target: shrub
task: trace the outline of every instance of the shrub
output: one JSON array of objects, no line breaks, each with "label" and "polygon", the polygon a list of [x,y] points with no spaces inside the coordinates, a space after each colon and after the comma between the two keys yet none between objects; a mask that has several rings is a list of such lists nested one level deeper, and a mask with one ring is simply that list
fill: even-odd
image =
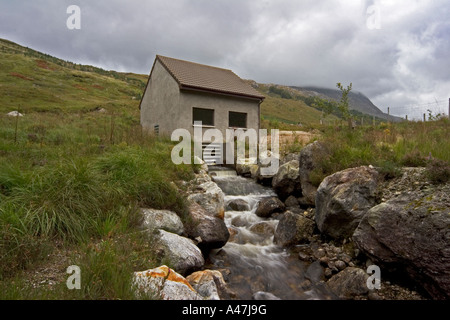
[{"label": "shrub", "polygon": [[405,154],[401,160],[401,164],[405,166],[412,167],[421,167],[426,166],[426,160],[418,150],[414,150]]},{"label": "shrub", "polygon": [[399,166],[395,163],[391,161],[387,160],[379,162],[378,165],[378,169],[379,173],[383,175],[385,179],[392,179],[400,176],[401,174],[401,170]]},{"label": "shrub", "polygon": [[450,166],[448,162],[441,160],[437,159],[434,159],[430,160],[427,166],[427,175],[430,181],[435,184],[447,183],[450,179]]}]

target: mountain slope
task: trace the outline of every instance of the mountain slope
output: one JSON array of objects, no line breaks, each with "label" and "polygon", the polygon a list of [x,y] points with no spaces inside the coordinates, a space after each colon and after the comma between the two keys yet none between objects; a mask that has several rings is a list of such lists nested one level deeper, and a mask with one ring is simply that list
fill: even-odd
[{"label": "mountain slope", "polygon": [[[382,119],[398,121],[401,120],[399,117],[390,116],[382,111],[370,101],[370,99],[363,94],[359,92],[355,92],[351,91],[349,94],[349,106],[351,110],[355,110],[361,113],[377,117]],[[299,91],[308,96],[313,96],[317,95],[323,98],[332,100],[339,101],[342,95],[341,91],[336,89],[323,88],[317,87],[298,87],[292,86],[291,88]]]},{"label": "mountain slope", "polygon": [[36,111],[41,112],[78,112],[102,108],[120,111],[124,108],[138,113],[138,103],[145,85],[147,76],[106,71],[99,68],[71,63],[19,45],[7,40],[0,39],[0,113],[19,109],[24,113]]},{"label": "mountain slope", "polygon": [[[8,40],[0,39],[0,113],[6,113],[13,110],[19,110],[23,113],[37,112],[72,113],[86,112],[102,108],[127,117],[135,123],[139,123],[139,103],[149,75],[145,75],[107,71],[93,66],[81,65],[53,57],[49,55],[19,45]],[[341,92],[337,90],[306,87],[291,87],[269,84],[258,84],[252,80],[248,82],[267,97],[261,106],[261,116],[263,120],[263,126],[280,127],[287,129],[296,129],[298,124],[305,125],[318,125],[322,118],[322,111],[312,107],[307,98],[318,95],[325,98],[339,100]],[[362,94],[350,92],[350,105],[352,109],[383,119],[388,118]],[[330,115],[325,119],[325,123],[332,123],[339,118],[335,115]]]}]

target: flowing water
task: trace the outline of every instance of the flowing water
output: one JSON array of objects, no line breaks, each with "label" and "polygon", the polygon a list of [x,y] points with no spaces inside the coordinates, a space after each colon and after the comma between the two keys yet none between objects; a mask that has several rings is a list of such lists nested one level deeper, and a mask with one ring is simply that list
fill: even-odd
[{"label": "flowing water", "polygon": [[328,295],[321,287],[305,280],[305,272],[308,264],[299,260],[296,256],[279,247],[273,243],[273,235],[279,221],[271,218],[267,219],[258,217],[255,213],[258,203],[262,198],[275,195],[272,189],[258,184],[252,179],[237,176],[235,171],[220,167],[210,167],[210,175],[225,194],[225,205],[234,200],[239,199],[244,200],[248,205],[248,210],[242,211],[225,210],[225,222],[230,231],[231,236],[228,242],[223,248],[212,251],[209,258],[213,269],[225,269],[229,271],[227,278],[228,285],[237,295],[236,299],[251,299],[256,292],[269,292],[282,299],[327,299]]}]

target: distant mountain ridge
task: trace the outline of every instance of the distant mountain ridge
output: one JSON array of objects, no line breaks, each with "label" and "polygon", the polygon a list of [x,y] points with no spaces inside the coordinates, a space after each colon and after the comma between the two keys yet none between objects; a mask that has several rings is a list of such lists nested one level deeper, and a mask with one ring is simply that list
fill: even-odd
[{"label": "distant mountain ridge", "polygon": [[[373,104],[371,100],[362,93],[361,92],[351,91],[349,94],[349,105],[351,110],[355,110],[365,114],[392,121],[401,121],[402,118],[390,115],[381,111],[378,107]],[[291,86],[289,87],[298,91],[307,96],[318,96],[327,99],[331,99],[339,102],[342,95],[341,91],[336,89],[325,88],[310,86]]]}]

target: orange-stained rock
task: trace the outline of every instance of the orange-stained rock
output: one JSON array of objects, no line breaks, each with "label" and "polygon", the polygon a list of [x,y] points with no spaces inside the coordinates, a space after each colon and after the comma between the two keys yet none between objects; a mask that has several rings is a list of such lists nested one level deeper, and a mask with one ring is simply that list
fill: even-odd
[{"label": "orange-stained rock", "polygon": [[215,300],[228,299],[235,295],[229,290],[223,277],[221,272],[217,270],[204,270],[193,273],[186,278],[198,293],[204,297],[209,300]]},{"label": "orange-stained rock", "polygon": [[152,298],[167,300],[196,300],[203,299],[185,278],[172,269],[164,265],[157,268],[134,273],[134,285],[139,290],[138,294],[144,293],[148,295]]}]

